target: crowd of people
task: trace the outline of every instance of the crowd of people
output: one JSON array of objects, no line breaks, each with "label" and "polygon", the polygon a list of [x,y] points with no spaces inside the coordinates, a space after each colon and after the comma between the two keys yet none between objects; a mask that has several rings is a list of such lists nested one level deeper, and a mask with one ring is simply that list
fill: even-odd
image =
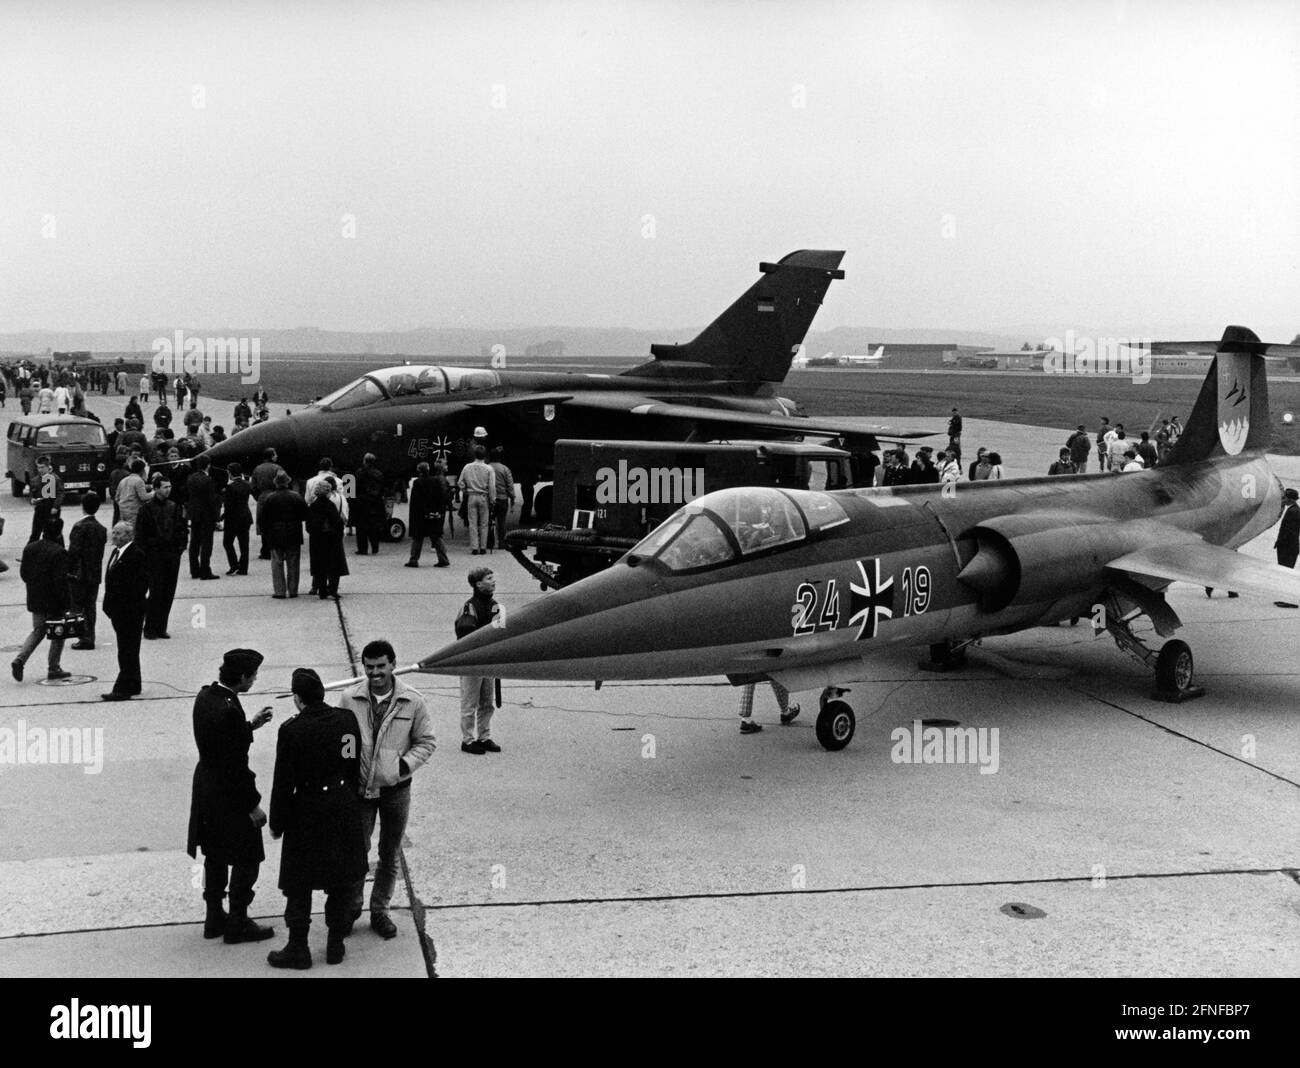
[{"label": "crowd of people", "polygon": [[1153,438],[1149,431],[1140,431],[1137,440],[1129,437],[1122,423],[1111,424],[1109,418],[1103,416],[1095,437],[1080,423],[1059,451],[1057,460],[1051,464],[1047,473],[1051,475],[1082,474],[1087,472],[1089,458],[1095,447],[1098,472],[1127,473],[1148,469],[1169,462],[1169,458],[1183,431],[1177,415],[1162,420]]}]

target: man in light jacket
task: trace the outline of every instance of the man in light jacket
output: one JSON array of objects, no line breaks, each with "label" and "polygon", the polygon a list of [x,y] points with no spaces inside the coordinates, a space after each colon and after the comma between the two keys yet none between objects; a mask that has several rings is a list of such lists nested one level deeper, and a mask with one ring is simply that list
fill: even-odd
[{"label": "man in light jacket", "polygon": [[[361,739],[360,769],[361,779],[359,790],[368,857],[377,817],[380,825],[379,852],[370,900],[371,928],[387,940],[396,936],[397,928],[388,913],[398,874],[398,854],[409,816],[411,775],[432,756],[436,744],[432,723],[421,694],[394,676],[396,657],[392,645],[383,639],[369,642],[362,650],[362,664],[368,681],[344,693],[343,707],[351,709],[356,718]],[[360,917],[363,906],[364,882],[354,885],[352,920]]]}]

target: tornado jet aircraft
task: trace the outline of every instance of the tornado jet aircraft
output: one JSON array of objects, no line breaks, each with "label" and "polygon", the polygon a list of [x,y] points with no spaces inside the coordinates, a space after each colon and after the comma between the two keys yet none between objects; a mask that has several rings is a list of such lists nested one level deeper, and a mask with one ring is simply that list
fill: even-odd
[{"label": "tornado jet aircraft", "polygon": [[838,436],[854,450],[875,447],[874,430],[895,438],[929,436],[802,417],[795,402],[775,395],[774,385],[783,381],[832,280],[843,278],[842,251],[801,250],[759,267],[760,279],[693,340],[681,345],[651,345],[651,360],[621,374],[529,372],[406,364],[369,372],[292,416],[258,424],[207,450],[213,464],[258,463],[266,447],[275,447],[280,464],[298,478],[315,473],[319,457],[330,455],[339,471],[357,471],[366,452],[375,453],[379,467],[394,479],[410,476],[419,460],[445,459],[453,471],[469,457],[476,427],[484,427],[491,445],[503,445],[516,479],[528,487],[549,477],[555,441],[562,438],[637,439],[692,441],[729,437],[788,438],[812,434]]},{"label": "tornado jet aircraft", "polygon": [[[1085,616],[1107,629],[1120,647],[1155,670],[1157,697],[1174,701],[1197,695],[1190,647],[1171,636],[1181,624],[1164,593],[1173,580],[1300,602],[1300,577],[1292,570],[1232,551],[1277,522],[1284,489],[1268,466],[1269,413],[1263,344],[1246,328],[1229,327],[1224,334],[1189,421],[1167,464],[1142,472],[823,492],[773,488],[733,488],[707,494],[678,510],[611,568],[572,586],[545,595],[421,661],[417,669],[434,673],[558,680],[613,680],[726,675],[735,685],[771,678],[792,691],[822,689],[816,737],[828,749],[842,749],[855,733],[855,714],[841,696],[874,652],[890,645],[929,647],[928,667],[958,667],[966,645],[981,638]],[[1145,614],[1166,643],[1150,649],[1132,624]]]}]

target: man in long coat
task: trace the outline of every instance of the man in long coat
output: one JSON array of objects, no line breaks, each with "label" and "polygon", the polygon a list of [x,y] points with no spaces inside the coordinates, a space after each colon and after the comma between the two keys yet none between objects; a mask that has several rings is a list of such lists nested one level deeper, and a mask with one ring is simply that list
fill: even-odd
[{"label": "man in long coat", "polygon": [[181,557],[188,540],[187,523],[179,505],[169,498],[173,485],[166,475],[159,473],[152,477],[153,496],[141,508],[135,524],[135,538],[145,553],[148,576],[148,602],[143,637],[149,640],[170,638],[167,627],[176,589]]},{"label": "man in long coat", "polygon": [[439,461],[436,465],[437,474],[431,474],[428,462],[417,463],[417,476],[411,486],[409,511],[411,543],[410,557],[405,567],[418,567],[424,540],[428,537],[437,555],[436,567],[450,566],[443,538],[444,520],[451,507],[451,488],[445,476],[445,466]]},{"label": "man in long coat", "polygon": [[230,567],[226,575],[247,575],[249,559],[249,532],[253,522],[250,506],[251,484],[243,475],[242,467],[237,463],[230,463],[228,470],[229,480],[223,492],[223,505],[224,519],[223,544]]},{"label": "man in long coat", "polygon": [[[251,720],[246,720],[238,694],[249,692],[256,680],[263,655],[252,649],[234,649],[225,654],[216,682],[201,688],[193,707],[193,728],[200,759],[194,771],[187,851],[194,858],[200,848],[204,854],[204,898],[207,904],[204,938],[223,936],[226,943],[260,941],[274,936],[273,928],[257,924],[247,914],[264,851],[261,828],[268,822],[248,759],[254,731],[271,720],[271,708],[264,708]],[[228,916],[221,906],[229,882],[230,912]]]},{"label": "man in long coat", "polygon": [[270,810],[271,837],[284,837],[279,884],[286,897],[285,920],[289,930],[289,943],[267,957],[272,967],[306,969],[313,965],[307,939],[311,921],[312,890],[326,891],[327,963],[340,964],[345,954],[344,939],[354,924],[352,898],[367,874],[367,851],[357,790],[359,784],[360,732],[353,712],[327,705],[320,677],[311,669],[299,668],[293,672],[291,688],[299,714],[282,725],[279,734]]},{"label": "man in long coat", "polygon": [[211,559],[215,527],[220,518],[221,502],[214,482],[209,472],[210,461],[201,453],[193,462],[193,470],[186,480],[186,508],[190,526],[189,555],[190,576],[194,579],[212,580],[219,578],[211,571]]},{"label": "man in long coat", "polygon": [[342,517],[331,499],[332,479],[316,484],[313,501],[308,506],[306,523],[309,539],[310,569],[314,586],[320,598],[337,597],[340,577],[349,573],[344,542],[344,526]]}]

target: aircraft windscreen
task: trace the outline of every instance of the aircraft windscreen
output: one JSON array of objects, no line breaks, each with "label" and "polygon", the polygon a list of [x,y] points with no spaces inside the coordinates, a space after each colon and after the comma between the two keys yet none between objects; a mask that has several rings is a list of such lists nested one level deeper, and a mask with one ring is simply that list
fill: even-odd
[{"label": "aircraft windscreen", "polygon": [[848,517],[843,508],[832,496],[823,492],[811,491],[807,492],[796,492],[791,495],[805,515],[812,530],[824,530],[848,521]]},{"label": "aircraft windscreen", "polygon": [[443,396],[448,390],[447,379],[442,369],[436,366],[404,366],[375,371],[371,377],[380,382],[390,397],[423,396]]},{"label": "aircraft windscreen", "polygon": [[730,489],[707,495],[695,503],[717,515],[731,530],[744,555],[800,540],[806,535],[806,527],[798,509],[784,493],[766,486]]},{"label": "aircraft windscreen", "polygon": [[443,371],[447,377],[450,391],[459,392],[488,389],[493,388],[499,384],[499,378],[494,371],[445,367]]},{"label": "aircraft windscreen", "polygon": [[340,411],[360,407],[378,402],[384,399],[384,393],[376,383],[367,377],[357,380],[322,398],[316,405],[334,411]]},{"label": "aircraft windscreen", "polygon": [[714,519],[694,506],[687,506],[670,517],[637,545],[629,555],[656,559],[673,572],[699,568],[733,559],[734,552],[726,535]]}]

